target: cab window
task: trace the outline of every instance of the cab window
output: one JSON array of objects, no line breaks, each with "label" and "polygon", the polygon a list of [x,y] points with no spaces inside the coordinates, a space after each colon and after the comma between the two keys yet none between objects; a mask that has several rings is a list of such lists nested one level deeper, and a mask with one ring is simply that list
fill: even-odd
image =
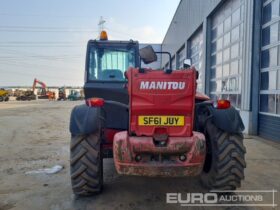
[{"label": "cab window", "polygon": [[94,48],[94,47],[90,49],[88,79],[91,80],[114,81],[125,81],[124,72],[130,67],[135,67],[135,49],[128,49],[122,48],[124,49],[114,48],[98,48]]}]

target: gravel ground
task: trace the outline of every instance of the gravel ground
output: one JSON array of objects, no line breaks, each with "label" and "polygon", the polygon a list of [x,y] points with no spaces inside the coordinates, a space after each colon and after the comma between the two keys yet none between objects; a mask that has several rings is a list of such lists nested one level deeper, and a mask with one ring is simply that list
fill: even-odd
[{"label": "gravel ground", "polygon": [[[54,210],[67,209],[113,209],[117,210],[128,209],[162,209],[206,209],[210,207],[183,207],[178,204],[166,204],[166,193],[207,192],[201,185],[197,177],[175,178],[156,178],[119,176],[115,171],[114,165],[111,159],[104,160],[104,190],[102,194],[94,197],[78,198],[72,195],[69,173],[69,149],[70,135],[68,130],[69,118],[72,107],[83,102],[68,102],[46,101],[45,100],[25,102],[12,101],[0,104],[0,210],[17,209],[21,210],[38,209],[50,209]],[[279,144],[256,138],[245,138],[245,144],[247,148],[245,179],[240,190],[278,190],[274,199],[279,206],[280,172],[280,148]],[[26,174],[26,172],[42,168],[52,167],[57,164],[64,165],[63,170],[56,174]],[[212,209],[271,209],[271,207],[215,207]]]}]

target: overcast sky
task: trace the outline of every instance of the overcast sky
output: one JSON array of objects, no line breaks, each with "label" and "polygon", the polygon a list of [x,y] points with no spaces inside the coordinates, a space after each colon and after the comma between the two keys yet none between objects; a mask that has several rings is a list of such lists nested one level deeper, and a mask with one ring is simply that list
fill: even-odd
[{"label": "overcast sky", "polygon": [[0,15],[0,86],[19,85],[32,85],[33,79],[36,78],[43,81],[48,85],[83,85],[84,73],[84,65],[86,44],[89,39],[95,39],[98,35],[98,21],[102,15],[106,21],[105,26],[108,33],[109,39],[127,40],[132,39],[137,40],[141,43],[161,43],[171,21],[180,0],[1,0]]}]

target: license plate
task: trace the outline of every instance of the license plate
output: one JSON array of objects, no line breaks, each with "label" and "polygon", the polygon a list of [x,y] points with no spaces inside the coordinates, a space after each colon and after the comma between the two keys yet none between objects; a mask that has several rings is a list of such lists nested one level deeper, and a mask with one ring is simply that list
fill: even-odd
[{"label": "license plate", "polygon": [[138,125],[143,126],[184,126],[184,116],[138,116]]}]

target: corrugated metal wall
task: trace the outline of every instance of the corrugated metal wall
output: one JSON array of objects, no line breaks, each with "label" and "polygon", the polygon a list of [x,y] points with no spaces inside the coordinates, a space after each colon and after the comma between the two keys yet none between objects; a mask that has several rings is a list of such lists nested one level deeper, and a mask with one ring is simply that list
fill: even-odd
[{"label": "corrugated metal wall", "polygon": [[259,114],[259,124],[258,126],[259,134],[261,137],[273,140],[280,141],[280,121],[279,117],[266,115],[263,114]]}]

